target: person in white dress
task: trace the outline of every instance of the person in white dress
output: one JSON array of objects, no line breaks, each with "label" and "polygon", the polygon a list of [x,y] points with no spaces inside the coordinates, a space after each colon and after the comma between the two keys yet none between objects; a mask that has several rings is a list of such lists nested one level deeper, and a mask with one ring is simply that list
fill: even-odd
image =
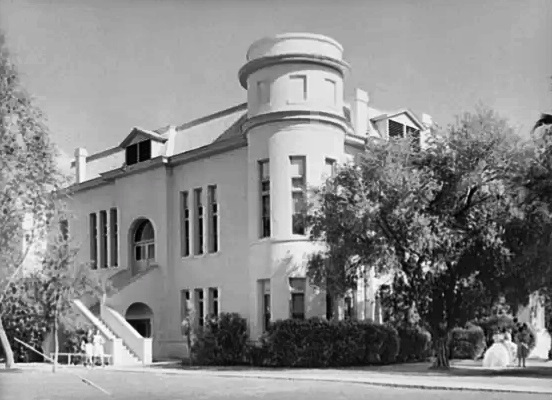
[{"label": "person in white dress", "polygon": [[512,335],[511,330],[507,330],[505,329],[504,331],[505,339],[504,343],[508,349],[510,357],[510,360],[509,365],[514,365],[517,358],[517,346],[512,340]]},{"label": "person in white dress", "polygon": [[81,351],[83,351],[85,355],[84,363],[83,363],[85,367],[92,367],[93,365],[93,347],[92,340],[91,336],[87,337],[84,337],[81,343]]},{"label": "person in white dress", "polygon": [[505,335],[497,332],[497,333],[493,335],[493,343],[487,350],[484,355],[483,362],[483,368],[506,368],[510,363],[511,357],[508,348],[504,343],[505,339]]},{"label": "person in white dress", "polygon": [[99,329],[97,329],[93,339],[93,347],[94,359],[99,358],[102,368],[104,365],[104,350],[103,345],[105,341],[100,332]]}]

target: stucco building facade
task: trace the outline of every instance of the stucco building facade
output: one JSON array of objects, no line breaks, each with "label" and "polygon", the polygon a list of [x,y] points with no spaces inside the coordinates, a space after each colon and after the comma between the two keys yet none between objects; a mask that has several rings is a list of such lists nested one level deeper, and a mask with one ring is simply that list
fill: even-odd
[{"label": "stucco building facade", "polygon": [[[248,95],[245,103],[181,125],[149,130],[136,127],[122,136],[119,145],[91,155],[81,148],[76,150],[73,165],[77,182],[71,187],[69,232],[80,249],[78,258],[112,281],[115,290],[98,306],[86,301],[78,304],[83,314],[101,328],[108,340],[108,351],[115,353],[126,347],[128,355],[118,357],[117,363],[149,362],[153,359],[186,356],[186,349],[180,324],[192,309],[196,324],[209,314],[236,312],[247,318],[252,338],[258,337],[270,321],[287,318],[325,317],[331,309],[324,292],[309,285],[305,272],[306,255],[317,246],[308,240],[301,218],[309,188],[320,185],[341,164],[352,160],[364,147],[368,136],[411,135],[419,139],[421,146],[431,120],[426,114],[420,119],[406,109],[387,112],[372,108],[367,92],[357,89],[352,99],[344,100],[344,85],[351,68],[344,59],[342,46],[331,38],[310,34],[285,34],[255,41],[248,50],[245,64],[239,71],[237,79]],[[379,281],[372,275],[340,310],[358,317],[377,320],[379,316],[374,294]]]}]

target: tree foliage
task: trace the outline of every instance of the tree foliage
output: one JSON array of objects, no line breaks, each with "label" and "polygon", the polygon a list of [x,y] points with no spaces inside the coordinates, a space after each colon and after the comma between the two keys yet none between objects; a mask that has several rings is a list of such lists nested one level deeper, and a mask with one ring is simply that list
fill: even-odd
[{"label": "tree foliage", "polygon": [[[7,287],[20,270],[29,249],[34,248],[29,244],[43,239],[46,226],[54,215],[55,205],[53,191],[59,188],[63,180],[56,166],[56,149],[50,139],[48,130],[44,123],[44,115],[33,103],[32,99],[22,87],[15,66],[10,60],[3,36],[0,33],[0,292],[0,301]],[[9,368],[13,363],[13,355],[3,328],[0,322],[0,338],[6,354],[6,364]],[[23,229],[25,218],[32,224]]]},{"label": "tree foliage", "polygon": [[422,322],[432,334],[437,352],[437,367],[448,367],[446,345],[448,332],[455,326],[462,326],[480,311],[482,298],[488,298],[490,306],[505,292],[511,301],[523,302],[536,284],[525,277],[532,273],[526,269],[529,264],[535,272],[545,264],[537,262],[537,248],[533,254],[524,250],[527,244],[550,231],[549,215],[541,202],[529,195],[527,177],[533,159],[528,157],[534,150],[520,141],[505,121],[489,110],[479,109],[474,113],[465,113],[448,129],[434,132],[428,139],[428,147],[422,151],[412,145],[410,138],[394,139],[388,141],[372,140],[354,164],[343,166],[337,176],[317,191],[317,206],[310,217],[311,239],[326,242],[326,248],[312,257],[309,263],[309,273],[319,285],[330,276],[337,277],[342,287],[351,286],[364,265],[396,275],[393,286],[400,291],[400,300],[405,308],[415,305]]},{"label": "tree foliage", "polygon": [[[59,346],[57,342],[59,328],[63,324],[65,328],[72,326],[77,315],[73,306],[73,301],[88,295],[98,298],[104,291],[104,282],[99,275],[93,273],[89,264],[76,262],[77,249],[72,247],[70,239],[65,230],[53,230],[49,237],[48,248],[42,259],[42,267],[37,277],[37,289],[28,297],[27,301],[32,304],[36,304],[40,308],[43,319],[54,336],[56,359]],[[59,222],[64,220],[62,215]]]}]

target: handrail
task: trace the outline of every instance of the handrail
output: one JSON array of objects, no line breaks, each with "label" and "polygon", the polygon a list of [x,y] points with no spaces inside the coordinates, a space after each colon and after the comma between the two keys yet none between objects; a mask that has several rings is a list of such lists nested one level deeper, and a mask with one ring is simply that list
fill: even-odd
[{"label": "handrail", "polygon": [[132,352],[145,364],[151,363],[151,350],[147,348],[151,345],[151,339],[142,337],[119,313],[103,303],[101,306],[101,312],[102,318],[109,326],[113,330],[115,334],[119,336]]},{"label": "handrail", "polygon": [[116,338],[110,331],[106,330],[102,322],[96,317],[92,313],[81,301],[77,299],[72,302],[76,305],[86,318],[88,318],[101,332],[108,340],[115,340]]}]

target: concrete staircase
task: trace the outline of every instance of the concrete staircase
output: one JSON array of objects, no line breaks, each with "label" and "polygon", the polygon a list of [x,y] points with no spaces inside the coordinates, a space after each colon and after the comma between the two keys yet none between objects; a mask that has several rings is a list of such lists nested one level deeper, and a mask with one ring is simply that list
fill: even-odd
[{"label": "concrete staircase", "polygon": [[[136,354],[125,344],[123,339],[121,345],[122,349],[120,358],[122,362],[118,365],[141,365],[142,363]],[[109,328],[103,319],[99,316],[98,321],[99,321],[98,328],[103,329],[111,333],[114,337],[118,336]]]},{"label": "concrete staircase", "polygon": [[[98,329],[106,341],[104,352],[111,355],[111,364],[117,366],[133,366],[146,365],[151,363],[151,339],[143,338],[129,325],[119,324],[115,327],[107,322],[102,316],[96,316],[79,300],[75,300],[74,304],[83,316]],[[116,312],[109,308],[110,320]],[[123,317],[119,315],[115,317],[118,317],[126,323]],[[105,306],[101,305],[102,311]],[[121,326],[125,327],[122,330]],[[119,331],[119,334],[114,333]]]}]

